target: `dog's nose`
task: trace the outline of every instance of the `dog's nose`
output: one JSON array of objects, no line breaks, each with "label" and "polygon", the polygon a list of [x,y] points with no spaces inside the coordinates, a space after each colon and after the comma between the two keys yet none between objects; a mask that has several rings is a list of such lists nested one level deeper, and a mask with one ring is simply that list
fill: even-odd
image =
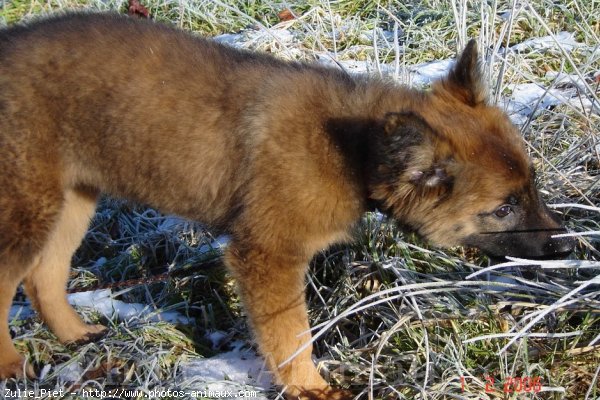
[{"label": "dog's nose", "polygon": [[543,247],[543,251],[546,256],[554,257],[558,258],[562,258],[566,257],[573,252],[576,242],[572,237],[563,237],[561,238],[553,238],[546,242]]}]

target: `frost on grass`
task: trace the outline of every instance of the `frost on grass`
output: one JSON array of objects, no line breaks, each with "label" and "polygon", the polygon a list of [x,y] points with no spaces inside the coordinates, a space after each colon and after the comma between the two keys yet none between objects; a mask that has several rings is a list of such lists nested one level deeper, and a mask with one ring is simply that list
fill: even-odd
[{"label": "frost on grass", "polygon": [[[600,296],[597,282],[600,238],[600,168],[597,11],[590,2],[561,3],[539,0],[532,2],[389,2],[317,2],[291,6],[297,18],[281,22],[277,17],[279,2],[196,3],[147,2],[154,16],[186,28],[211,32],[229,32],[215,39],[232,46],[270,53],[287,60],[315,61],[356,74],[370,74],[424,88],[449,70],[455,51],[471,37],[478,37],[495,100],[524,131],[545,198],[569,217],[568,228],[576,234],[580,245],[570,261],[544,263],[520,260],[487,268],[487,260],[479,253],[467,249],[438,250],[399,230],[382,215],[367,214],[357,234],[359,239],[351,246],[337,246],[313,259],[307,285],[317,358],[329,381],[350,388],[361,398],[436,399],[454,398],[503,399],[501,383],[514,376],[541,377],[543,391],[528,394],[528,399],[594,399],[600,397]],[[230,277],[205,263],[219,255],[228,239],[213,235],[200,225],[123,202],[104,200],[84,244],[74,259],[75,271],[69,287],[89,291],[69,296],[87,322],[104,323],[111,329],[104,339],[79,347],[64,347],[50,335],[21,296],[11,309],[11,331],[20,350],[46,372],[38,384],[45,387],[124,387],[148,390],[154,387],[195,389],[253,387],[268,399],[277,394],[261,374],[262,362],[256,355]],[[91,6],[103,9],[123,6],[126,1],[32,2],[8,2],[0,7],[3,21],[15,21],[15,12],[31,13],[58,7]],[[98,285],[162,274],[171,273],[165,281],[132,287],[96,290]],[[495,378],[497,391],[487,391],[488,377]]]},{"label": "frost on grass", "polygon": [[127,303],[113,298],[111,290],[97,290],[71,294],[68,296],[68,300],[71,305],[79,307],[88,307],[99,313],[109,319],[116,315],[119,320],[130,320],[136,318],[154,322],[163,321],[175,324],[192,324],[193,320],[177,312],[156,310],[149,305],[137,303]]},{"label": "frost on grass", "polygon": [[[182,387],[191,388],[198,390],[222,391],[233,390],[252,390],[264,393],[272,388],[272,377],[266,366],[263,358],[258,356],[254,351],[240,348],[240,346],[234,350],[217,355],[207,359],[197,359],[184,362],[179,365],[182,374],[180,383]],[[267,399],[263,395],[256,398]]]},{"label": "frost on grass", "polygon": [[573,32],[563,31],[551,36],[547,36],[536,38],[532,38],[524,41],[511,47],[512,51],[523,52],[538,52],[543,53],[549,51],[560,52],[561,48],[569,52],[582,45],[576,41]]},{"label": "frost on grass", "polygon": [[[600,106],[599,102],[580,95],[589,89],[589,85],[580,76],[549,71],[545,77],[555,80],[551,88],[547,84],[534,82],[509,84],[506,88],[508,94],[502,97],[499,105],[508,113],[515,124],[523,125],[532,117],[537,116],[545,110],[561,104],[568,104],[573,107],[593,112],[600,115]],[[427,87],[434,81],[446,75],[453,63],[453,59],[436,60],[412,66],[399,67],[391,63],[383,64],[372,58],[365,60],[357,59],[349,54],[355,53],[360,46],[353,46],[335,53],[327,51],[314,51],[311,56],[319,63],[334,68],[342,68],[352,74],[376,74],[386,77],[394,77],[408,84],[420,87]],[[215,37],[217,41],[240,48],[269,50],[282,54],[284,58],[299,58],[303,54],[292,44],[297,40],[292,32],[283,28],[278,29],[252,30],[237,34],[226,34]],[[560,31],[557,35],[529,39],[506,48],[501,48],[500,53],[505,57],[512,53],[541,53],[552,52],[559,55],[561,51],[570,52],[583,46],[575,40],[573,33]],[[388,39],[394,33],[382,30],[383,39]],[[383,46],[391,46],[389,39],[384,41]],[[372,33],[368,36],[372,42]]]}]

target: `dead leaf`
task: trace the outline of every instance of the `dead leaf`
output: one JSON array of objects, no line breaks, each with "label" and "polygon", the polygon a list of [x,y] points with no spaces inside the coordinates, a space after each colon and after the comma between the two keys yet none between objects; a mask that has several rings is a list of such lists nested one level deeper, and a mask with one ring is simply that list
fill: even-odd
[{"label": "dead leaf", "polygon": [[288,21],[296,19],[296,18],[293,13],[290,9],[284,9],[278,13],[278,16],[281,22]]},{"label": "dead leaf", "polygon": [[129,0],[129,4],[128,13],[129,16],[133,16],[141,18],[150,18],[150,14],[147,8],[142,5],[139,1],[140,0]]}]

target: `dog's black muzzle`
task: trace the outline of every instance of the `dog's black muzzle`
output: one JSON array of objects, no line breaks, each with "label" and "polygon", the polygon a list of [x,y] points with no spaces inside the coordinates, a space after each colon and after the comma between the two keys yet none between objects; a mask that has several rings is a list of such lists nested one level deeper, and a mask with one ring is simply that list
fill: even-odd
[{"label": "dog's black muzzle", "polygon": [[540,229],[518,230],[499,232],[484,232],[469,236],[464,244],[475,247],[480,249],[489,256],[496,260],[504,260],[506,256],[530,259],[548,260],[549,259],[560,259],[565,258],[571,254],[575,248],[576,242],[572,237],[552,237],[567,232],[564,228],[559,229]]}]

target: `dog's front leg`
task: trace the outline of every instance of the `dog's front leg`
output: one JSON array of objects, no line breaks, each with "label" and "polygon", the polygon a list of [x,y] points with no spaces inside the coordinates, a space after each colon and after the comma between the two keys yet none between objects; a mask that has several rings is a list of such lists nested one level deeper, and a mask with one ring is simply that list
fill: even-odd
[{"label": "dog's front leg", "polygon": [[331,388],[320,375],[311,358],[312,344],[288,362],[281,365],[302,346],[311,340],[311,335],[308,331],[309,327],[305,299],[304,281],[306,269],[306,261],[283,256],[269,254],[256,250],[241,252],[236,248],[235,244],[231,244],[225,258],[226,263],[238,281],[239,289],[261,352],[266,359],[268,367],[274,374],[276,383],[284,387],[289,398],[310,399],[346,399],[351,397],[345,392]]}]

